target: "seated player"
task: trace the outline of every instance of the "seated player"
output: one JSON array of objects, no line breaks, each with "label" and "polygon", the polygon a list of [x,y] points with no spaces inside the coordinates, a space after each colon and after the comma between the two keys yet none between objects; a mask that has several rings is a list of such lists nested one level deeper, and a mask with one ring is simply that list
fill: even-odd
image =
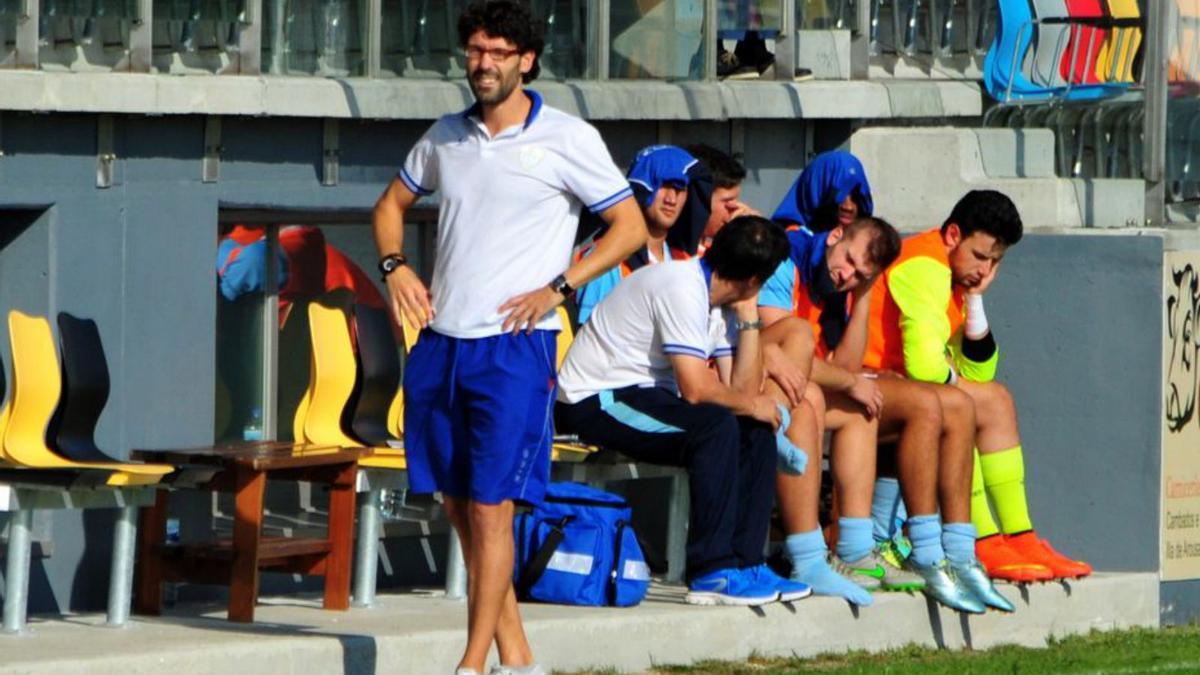
[{"label": "seated player", "polygon": [[[760,393],[762,375],[756,295],[763,281],[787,254],[786,236],[774,223],[755,216],[734,219],[719,233],[705,257],[642,267],[620,284],[596,308],[574,342],[559,373],[555,420],[558,431],[576,434],[586,443],[615,447],[637,460],[685,467],[688,472],[691,504],[686,561],[687,603],[699,604],[758,605],[780,599],[795,600],[811,593],[810,587],[775,576],[762,557],[772,503],[778,450],[774,429],[782,419],[774,399]],[[729,356],[732,345],[714,345],[711,336],[728,334],[731,321],[737,328],[736,356]],[[718,352],[731,361],[722,380],[707,365],[711,354]]]},{"label": "seated player", "polygon": [[[646,220],[649,234],[646,246],[628,258],[623,263],[581,287],[576,294],[579,324],[585,323],[598,303],[612,291],[621,280],[640,267],[670,259],[685,259],[690,257],[688,252],[667,244],[667,234],[679,219],[688,198],[689,172],[697,160],[679,147],[659,145],[646,148],[639,152],[629,170],[628,179]],[[580,251],[580,257],[588,256],[591,246]]]},{"label": "seated player", "polygon": [[[768,282],[760,296],[760,310],[768,324],[793,314],[806,321],[818,338],[808,394],[824,397],[826,427],[834,431],[831,463],[839,496],[838,566],[866,588],[921,589],[945,605],[967,612],[983,612],[986,604],[1011,612],[1013,605],[1000,595],[974,561],[974,532],[969,523],[970,430],[948,428],[942,419],[940,402],[932,387],[891,379],[875,379],[861,371],[873,279],[899,254],[899,237],[892,228],[878,219],[856,217],[871,209],[870,189],[860,163],[849,153],[837,152],[821,154],[802,174],[774,217],[795,226],[789,233],[793,254]],[[886,564],[887,547],[876,548],[870,516],[877,438],[879,433],[899,436],[896,454],[905,495],[914,501],[909,526],[915,550],[905,570]],[[773,325],[763,337],[768,346],[778,342],[788,352],[789,329],[785,325],[777,333]],[[768,373],[784,372],[787,365],[768,364]],[[847,464],[847,457],[870,458]],[[938,522],[939,505],[945,526]]]},{"label": "seated player", "polygon": [[745,167],[731,156],[706,144],[692,144],[684,148],[708,171],[712,185],[709,197],[708,216],[699,240],[698,252],[701,256],[718,230],[735,217],[743,215],[760,215],[756,210],[741,201],[741,187],[746,175]]},{"label": "seated player", "polygon": [[[996,277],[1003,255],[1022,237],[1022,222],[1011,199],[994,190],[973,190],[961,199],[942,226],[906,239],[899,259],[884,274],[872,302],[870,339],[865,360],[866,367],[898,373],[912,380],[943,384],[938,390],[951,389],[967,394],[972,405],[970,410],[952,412],[947,408],[945,415],[970,420],[978,453],[972,474],[971,515],[978,534],[977,555],[992,577],[1018,581],[1086,576],[1092,571],[1088,564],[1066,558],[1037,536],[1030,521],[1025,495],[1022,451],[1015,408],[1008,389],[994,381],[999,353],[983,308],[983,296]],[[1003,530],[996,527],[988,505],[988,496],[995,505]]]}]

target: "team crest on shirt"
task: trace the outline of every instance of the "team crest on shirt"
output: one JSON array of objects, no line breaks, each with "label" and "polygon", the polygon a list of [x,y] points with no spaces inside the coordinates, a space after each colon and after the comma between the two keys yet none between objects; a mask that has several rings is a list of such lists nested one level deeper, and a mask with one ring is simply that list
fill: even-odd
[{"label": "team crest on shirt", "polygon": [[530,170],[537,166],[542,161],[546,154],[543,148],[536,146],[529,146],[521,149],[519,155],[519,162],[522,168],[526,170]]}]

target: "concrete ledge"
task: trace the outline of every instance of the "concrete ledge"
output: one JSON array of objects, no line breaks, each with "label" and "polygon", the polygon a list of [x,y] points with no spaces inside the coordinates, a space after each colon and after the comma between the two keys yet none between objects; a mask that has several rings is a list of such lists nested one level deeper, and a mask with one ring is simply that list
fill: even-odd
[{"label": "concrete ledge", "polygon": [[[846,148],[862,159],[876,196],[875,211],[904,232],[920,231],[941,223],[961,196],[971,189],[988,188],[1001,190],[1013,199],[1027,227],[1129,228],[1143,225],[1145,196],[1144,182],[1137,179],[1060,179],[1053,175],[1053,136],[1041,130],[969,129],[954,127],[928,127],[916,128],[870,127],[855,131]],[[938,158],[922,163],[921,158]]]},{"label": "concrete ledge", "polygon": [[[332,79],[315,77],[191,76],[121,73],[61,73],[38,71],[1,71],[0,76],[0,110],[168,115],[185,114],[380,119],[430,119],[467,107],[473,98],[463,82],[408,79]],[[551,105],[593,120],[694,120],[819,118],[866,119],[917,117],[976,117],[982,113],[982,95],[977,82],[880,82],[860,81],[795,83],[767,81],[739,82],[539,81],[534,84]]]},{"label": "concrete ledge", "polygon": [[[1013,616],[994,613],[970,619],[933,606],[920,595],[878,594],[875,605],[854,616],[843,601],[814,597],[791,605],[772,604],[759,611],[743,608],[701,608],[682,605],[679,587],[655,587],[650,600],[633,609],[590,609],[535,605],[521,607],[531,640],[542,664],[561,670],[600,666],[635,672],[662,663],[688,663],[701,659],[742,659],[754,653],[783,656],[858,649],[876,651],[913,643],[933,646],[986,648],[1002,644],[1042,646],[1049,637],[1136,626],[1159,626],[1159,582],[1155,573],[1102,574],[1078,583],[1033,586],[1020,593],[1012,586],[1002,590],[1020,606]],[[263,601],[256,614],[261,623],[246,627],[222,621],[223,611],[179,613],[159,618],[139,618],[125,630],[102,629],[103,617],[72,617],[67,620],[33,621],[29,635],[0,637],[0,660],[5,670],[26,673],[232,673],[448,673],[462,650],[465,633],[465,605],[456,601],[411,595],[380,595],[378,607],[341,613],[320,611],[318,602],[288,598]]]}]

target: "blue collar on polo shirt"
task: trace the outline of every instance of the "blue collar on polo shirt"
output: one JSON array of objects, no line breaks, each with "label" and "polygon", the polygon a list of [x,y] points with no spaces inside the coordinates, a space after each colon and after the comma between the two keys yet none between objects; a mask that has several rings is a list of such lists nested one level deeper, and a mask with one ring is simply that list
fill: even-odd
[{"label": "blue collar on polo shirt", "polygon": [[706,285],[711,291],[712,276],[713,272],[711,267],[703,257],[701,257],[698,262],[705,279]]},{"label": "blue collar on polo shirt", "polygon": [[[543,105],[543,100],[540,94],[533,90],[527,89],[523,89],[523,93],[528,97],[531,103],[531,108],[527,116],[522,129],[528,129],[531,125],[538,117]],[[482,105],[477,101],[464,111],[461,115],[465,118],[475,118],[482,121]]]}]

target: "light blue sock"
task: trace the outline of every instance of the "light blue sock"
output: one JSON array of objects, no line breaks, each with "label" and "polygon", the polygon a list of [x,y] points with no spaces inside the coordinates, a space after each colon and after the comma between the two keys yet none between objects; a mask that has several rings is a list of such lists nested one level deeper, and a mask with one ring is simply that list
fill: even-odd
[{"label": "light blue sock", "polygon": [[900,491],[898,480],[894,478],[882,477],[875,480],[871,510],[871,517],[873,525],[872,535],[876,542],[884,542],[892,538],[896,531],[894,524],[898,505],[900,501]]},{"label": "light blue sock", "polygon": [[833,571],[828,565],[824,541],[820,528],[807,532],[789,535],[785,541],[785,549],[793,565],[791,578],[810,585],[815,594],[840,597],[860,606],[869,606],[873,600],[870,594],[856,584]]},{"label": "light blue sock", "polygon": [[837,555],[846,562],[855,562],[867,556],[874,547],[874,541],[872,537],[873,524],[871,519],[843,517],[838,520],[838,540],[836,546]]},{"label": "light blue sock", "polygon": [[942,529],[938,514],[912,516],[908,521],[909,537],[913,546],[911,556],[914,561],[922,566],[934,565],[946,557],[942,545]]},{"label": "light blue sock", "polygon": [[904,524],[908,519],[908,514],[905,502],[901,496],[897,500],[897,506],[893,520],[892,537],[894,538],[902,532]]},{"label": "light blue sock", "polygon": [[942,542],[947,559],[952,563],[961,565],[970,563],[975,561],[975,544],[977,531],[975,525],[969,522],[945,523],[942,529]]}]

